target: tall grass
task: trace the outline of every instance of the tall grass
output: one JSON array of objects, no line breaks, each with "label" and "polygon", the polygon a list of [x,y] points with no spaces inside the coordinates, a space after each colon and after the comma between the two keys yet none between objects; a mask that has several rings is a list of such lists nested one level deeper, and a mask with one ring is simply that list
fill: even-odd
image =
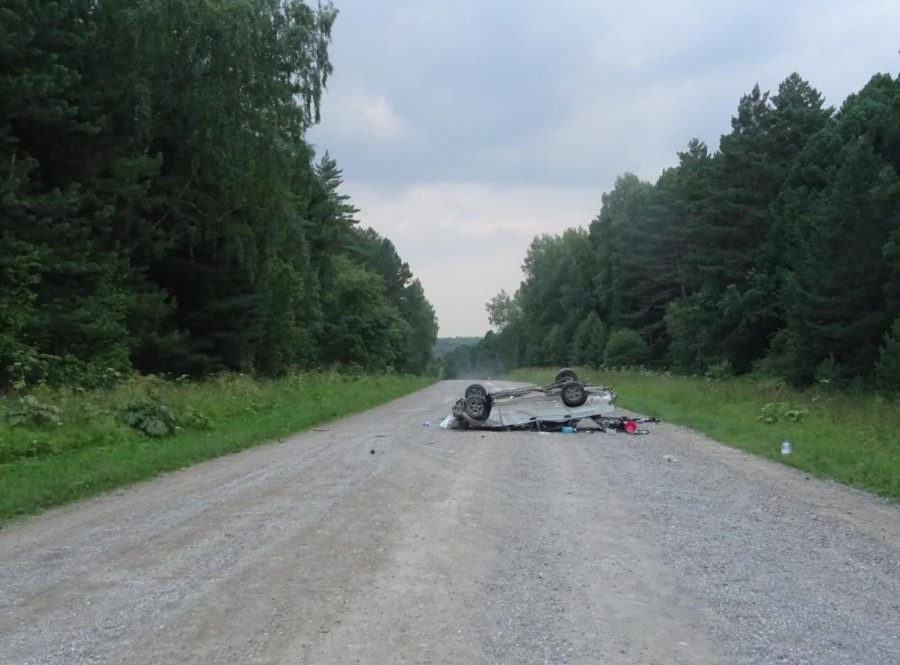
[{"label": "tall grass", "polygon": [[[698,430],[725,444],[773,459],[820,476],[827,477],[877,493],[900,501],[900,399],[876,394],[855,393],[845,394],[821,385],[804,391],[792,389],[780,380],[749,377],[715,380],[647,372],[603,371],[577,368],[578,375],[612,387],[619,395],[619,406]],[[511,372],[509,379],[544,383],[552,378],[556,369],[529,368]],[[782,440],[791,441],[792,454],[783,458],[779,452]]]},{"label": "tall grass", "polygon": [[[0,524],[16,516],[34,513],[46,508],[131,483],[210,458],[235,451],[371,407],[426,386],[431,378],[391,375],[344,375],[336,373],[303,373],[276,380],[260,381],[243,375],[227,374],[206,381],[181,383],[150,377],[137,377],[106,390],[86,391],[42,387],[29,391],[30,404],[23,404],[21,394],[0,397]],[[177,427],[171,435],[155,438],[122,423],[119,416],[125,406],[136,401],[166,406],[175,414]],[[14,416],[25,411],[25,422]]]}]

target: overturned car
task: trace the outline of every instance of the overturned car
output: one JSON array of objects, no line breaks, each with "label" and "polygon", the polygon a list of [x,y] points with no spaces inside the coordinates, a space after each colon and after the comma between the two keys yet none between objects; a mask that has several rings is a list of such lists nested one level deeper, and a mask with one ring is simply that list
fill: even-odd
[{"label": "overturned car", "polygon": [[573,431],[580,421],[590,419],[602,431],[619,431],[631,434],[647,433],[636,426],[641,422],[655,422],[656,419],[619,417],[612,416],[616,393],[606,386],[579,383],[573,370],[564,369],[557,373],[554,382],[542,386],[532,385],[490,392],[481,383],[468,386],[463,397],[454,404],[451,415],[443,422],[444,427],[512,430]]}]

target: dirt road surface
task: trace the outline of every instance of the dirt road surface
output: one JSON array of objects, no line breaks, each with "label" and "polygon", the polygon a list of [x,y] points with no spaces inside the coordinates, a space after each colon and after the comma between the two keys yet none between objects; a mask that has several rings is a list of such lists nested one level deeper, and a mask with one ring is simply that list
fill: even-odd
[{"label": "dirt road surface", "polygon": [[445,381],[409,397],[286,440],[196,466],[0,530],[0,664],[9,665],[108,663],[148,664],[539,663],[811,663],[898,664],[900,654],[900,509],[855,491],[725,447],[682,428],[660,424],[647,436],[442,431],[437,425],[466,384]]}]

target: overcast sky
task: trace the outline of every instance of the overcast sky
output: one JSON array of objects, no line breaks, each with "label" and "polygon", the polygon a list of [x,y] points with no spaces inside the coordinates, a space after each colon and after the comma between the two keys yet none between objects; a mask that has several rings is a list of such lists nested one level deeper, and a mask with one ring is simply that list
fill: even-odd
[{"label": "overcast sky", "polygon": [[589,224],[599,211],[601,196],[625,170],[654,181],[693,136],[716,148],[741,97],[756,83],[772,91],[794,70],[823,92],[828,104],[837,106],[878,71],[896,74],[900,66],[900,3],[896,0],[854,0],[708,2],[569,0],[334,0],[339,11],[330,51],[334,69],[322,106],[323,121],[308,134],[320,153],[328,150],[344,170],[344,190],[361,210],[360,221],[390,238],[421,282],[439,317],[440,336],[481,335],[489,328],[484,304],[501,289],[514,293],[522,278],[520,266],[532,236]]}]

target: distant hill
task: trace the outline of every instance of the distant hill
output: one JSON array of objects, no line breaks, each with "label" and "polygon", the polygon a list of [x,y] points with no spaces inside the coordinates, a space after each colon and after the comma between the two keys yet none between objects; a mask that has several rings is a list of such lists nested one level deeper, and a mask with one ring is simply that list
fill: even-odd
[{"label": "distant hill", "polygon": [[442,357],[456,348],[463,345],[474,345],[481,341],[483,337],[444,337],[442,338],[437,338],[435,343],[434,352],[437,357]]}]

